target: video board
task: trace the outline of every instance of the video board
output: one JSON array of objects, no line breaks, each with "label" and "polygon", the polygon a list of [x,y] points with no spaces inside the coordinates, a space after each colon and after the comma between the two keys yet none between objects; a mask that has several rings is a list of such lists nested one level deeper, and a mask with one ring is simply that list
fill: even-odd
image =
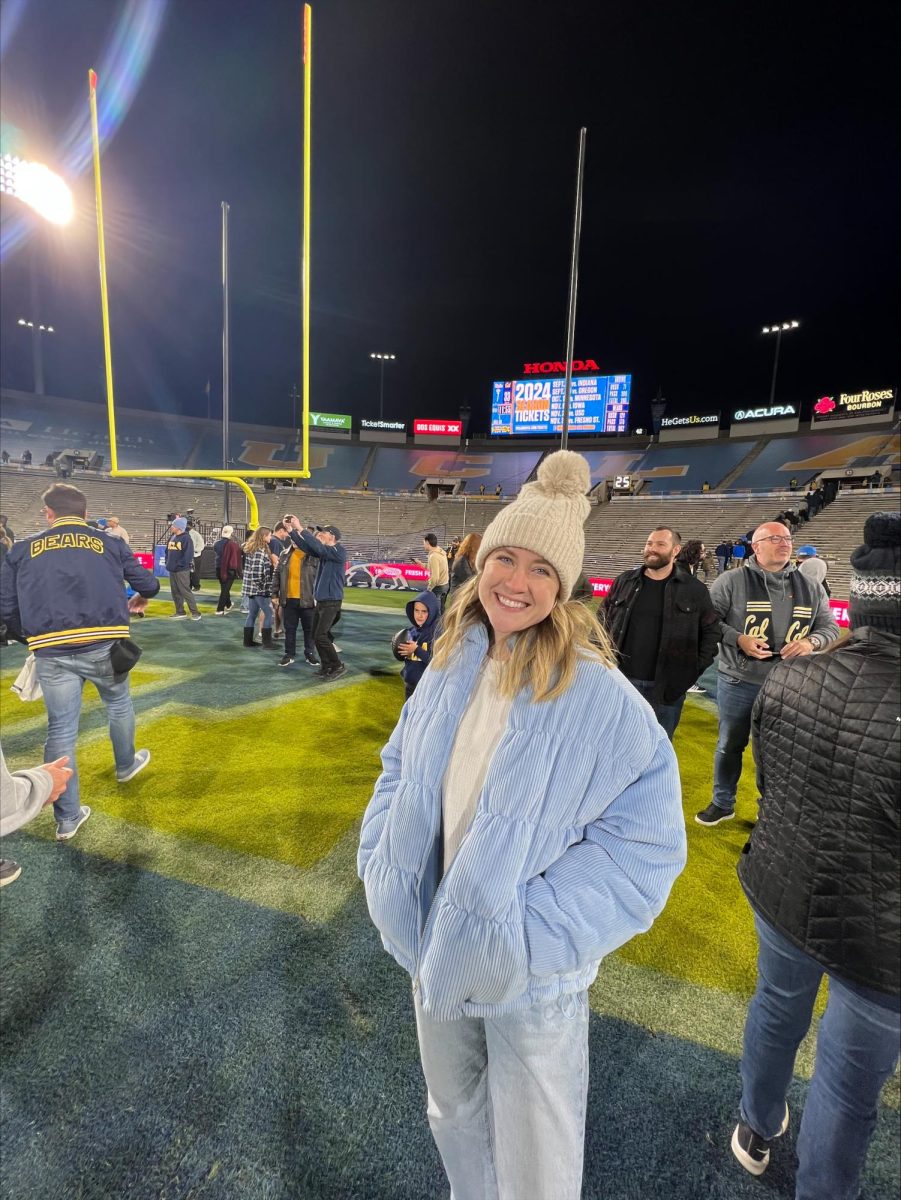
[{"label": "video board", "polygon": [[[565,388],[565,377],[493,382],[491,435],[555,435],[562,431]],[[631,374],[607,376],[574,376],[571,381],[569,424],[569,432],[591,434],[627,432],[631,385]]]}]

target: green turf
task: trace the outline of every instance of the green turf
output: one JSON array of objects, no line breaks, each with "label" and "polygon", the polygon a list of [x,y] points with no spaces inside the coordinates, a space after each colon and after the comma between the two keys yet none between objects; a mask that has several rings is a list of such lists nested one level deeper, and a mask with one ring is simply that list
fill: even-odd
[{"label": "green turf", "polygon": [[398,591],[385,589],[349,588],[345,592],[345,605],[359,605],[397,609],[403,611],[408,603],[418,594],[409,590]]}]

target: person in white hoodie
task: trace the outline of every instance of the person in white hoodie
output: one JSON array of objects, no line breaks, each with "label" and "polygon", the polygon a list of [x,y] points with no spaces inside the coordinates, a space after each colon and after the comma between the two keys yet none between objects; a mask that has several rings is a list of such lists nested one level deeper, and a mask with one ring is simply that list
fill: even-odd
[{"label": "person in white hoodie", "polygon": [[[10,773],[0,746],[0,837],[6,837],[36,817],[42,808],[55,802],[65,789],[73,771],[66,766],[70,759],[66,755],[55,761],[30,769]],[[21,873],[21,866],[13,860],[0,857],[0,888],[15,881]]]}]

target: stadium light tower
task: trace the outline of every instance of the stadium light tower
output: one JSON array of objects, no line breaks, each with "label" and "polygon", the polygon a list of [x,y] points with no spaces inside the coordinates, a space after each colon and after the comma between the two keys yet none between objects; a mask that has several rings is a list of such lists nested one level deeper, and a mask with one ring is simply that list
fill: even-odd
[{"label": "stadium light tower", "polygon": [[396,361],[396,355],[392,353],[371,352],[369,356],[371,360],[379,360],[380,370],[379,416],[379,420],[383,420],[384,380],[384,370],[386,361]]},{"label": "stadium light tower", "polygon": [[7,194],[15,197],[49,222],[56,225],[65,225],[71,221],[74,213],[73,197],[70,189],[62,178],[43,164],[27,161],[8,153],[0,156],[0,193]]},{"label": "stadium light tower", "polygon": [[762,333],[766,335],[774,334],[776,336],[774,362],[769,402],[771,409],[774,403],[781,338],[784,332],[791,331],[798,328],[800,323],[796,320],[762,327]]},{"label": "stadium light tower", "polygon": [[41,324],[20,317],[17,322],[18,326],[30,329],[32,337],[33,363],[33,389],[36,395],[45,395],[44,382],[42,341],[43,335],[56,333],[52,325]]}]

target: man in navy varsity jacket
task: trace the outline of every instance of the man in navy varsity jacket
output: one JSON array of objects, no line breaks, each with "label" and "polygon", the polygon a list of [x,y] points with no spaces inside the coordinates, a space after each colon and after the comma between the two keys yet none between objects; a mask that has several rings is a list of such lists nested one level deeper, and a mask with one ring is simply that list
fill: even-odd
[{"label": "man in navy varsity jacket", "polygon": [[[9,627],[10,635],[25,642],[33,653],[48,715],[48,731],[43,760],[48,763],[68,755],[73,771],[66,790],[54,804],[57,840],[69,840],[90,815],[90,807],[81,804],[75,750],[84,680],[94,683],[107,710],[117,778],[122,784],[135,776],[150,760],[150,750],[134,750],[135,716],[129,692],[129,673],[116,673],[110,655],[116,642],[129,637],[129,612],[143,611],[147,599],[159,592],[159,581],[137,561],[127,544],[87,525],[85,495],[76,487],[60,482],[43,493],[44,513],[51,530],[16,543],[6,556],[0,575],[0,617]],[[126,601],[125,582],[138,594]]]},{"label": "man in navy varsity jacket", "polygon": [[340,613],[344,594],[346,563],[346,554],[340,543],[341,533],[334,525],[318,527],[315,536],[304,529],[296,516],[292,515],[284,520],[292,540],[297,547],[319,560],[319,570],[314,589],[316,612],[313,635],[321,666],[315,674],[322,680],[332,681],[346,673],[347,668],[339,658],[329,634]]}]

